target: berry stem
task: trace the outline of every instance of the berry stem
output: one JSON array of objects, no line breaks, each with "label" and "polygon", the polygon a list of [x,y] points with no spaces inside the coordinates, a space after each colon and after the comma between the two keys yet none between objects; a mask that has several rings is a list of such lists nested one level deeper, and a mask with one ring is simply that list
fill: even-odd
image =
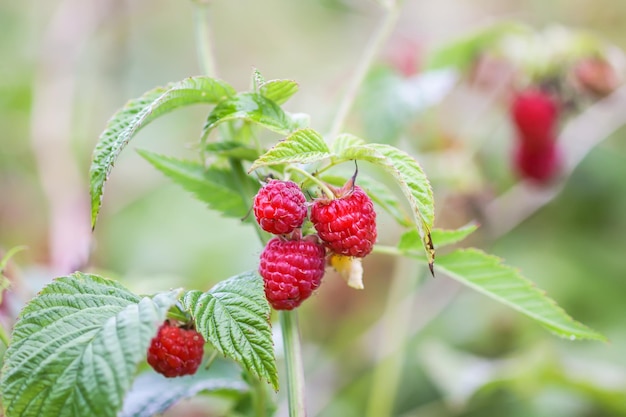
[{"label": "berry stem", "polygon": [[400,8],[396,1],[392,0],[386,0],[382,4],[386,9],[386,13],[379,24],[378,28],[372,36],[366,46],[359,62],[348,85],[335,116],[328,136],[331,141],[339,134],[353,105],[359,90],[374,60],[380,49],[391,33],[398,20],[400,13]]},{"label": "berry stem", "polygon": [[296,172],[305,177],[308,181],[312,182],[318,186],[319,186],[322,191],[330,200],[335,199],[335,195],[329,187],[325,183],[315,176],[304,170],[296,166],[291,165],[284,169],[288,172],[291,171]]},{"label": "berry stem", "polygon": [[289,412],[290,417],[306,417],[305,400],[305,384],[299,331],[297,314],[297,310],[290,311],[280,311],[279,314],[283,339],[283,346],[286,365]]}]

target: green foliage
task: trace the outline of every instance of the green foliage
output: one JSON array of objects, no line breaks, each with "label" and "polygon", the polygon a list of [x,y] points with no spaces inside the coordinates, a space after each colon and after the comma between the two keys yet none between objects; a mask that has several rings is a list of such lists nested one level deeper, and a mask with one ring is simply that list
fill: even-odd
[{"label": "green foliage", "polygon": [[235,120],[243,120],[254,123],[267,129],[282,134],[287,134],[301,127],[300,119],[293,118],[282,110],[280,106],[271,100],[261,94],[256,93],[244,92],[236,95],[220,102],[213,110],[208,117],[204,127],[203,137],[207,137],[211,130],[222,123]]},{"label": "green foliage", "polygon": [[438,269],[450,277],[475,290],[482,293],[495,300],[511,307],[538,322],[554,334],[571,339],[589,339],[607,341],[604,336],[575,321],[541,290],[537,289],[533,283],[522,276],[519,271],[502,263],[500,258],[485,253],[477,249],[457,250],[438,258]]},{"label": "green foliage", "polygon": [[183,308],[189,312],[196,323],[197,329],[219,352],[241,363],[256,377],[265,379],[278,389],[278,380],[269,318],[270,308],[265,298],[262,279],[256,273],[248,272],[230,278],[221,282],[205,293],[195,290],[187,292],[182,300]]},{"label": "green foliage", "polygon": [[204,145],[204,150],[208,153],[215,155],[219,157],[230,158],[252,162],[259,157],[259,153],[257,149],[245,145],[239,142],[226,140],[218,142],[209,142]]},{"label": "green foliage", "polygon": [[[431,236],[436,248],[457,243],[463,240],[472,233],[479,227],[475,224],[471,224],[458,229],[450,230],[436,228],[432,230]],[[418,251],[421,247],[421,240],[416,230],[410,230],[402,235],[398,244],[398,249],[403,252]]]},{"label": "green foliage", "polygon": [[26,246],[18,246],[12,248],[8,251],[6,253],[0,261],[0,303],[2,302],[4,291],[9,288],[10,282],[7,277],[4,276],[4,271],[10,259],[16,254],[26,249]]},{"label": "green foliage", "polygon": [[292,80],[271,80],[262,84],[259,90],[261,94],[270,100],[274,101],[276,104],[281,105],[288,101],[299,89],[298,83]]},{"label": "green foliage", "polygon": [[159,294],[152,298],[136,296],[117,283],[94,275],[77,273],[53,280],[22,311],[13,331],[12,342],[6,353],[0,387],[3,394],[3,405],[6,417],[37,416],[81,417],[89,415],[116,416],[121,407],[125,392],[130,386],[138,364],[144,360],[147,348],[170,307],[176,302],[177,291]]},{"label": "green foliage", "polygon": [[237,190],[236,179],[230,169],[213,166],[207,168],[198,163],[161,155],[144,150],[138,150],[139,154],[174,182],[193,194],[198,199],[208,204],[210,208],[218,211],[226,216],[240,218],[245,216],[249,208],[249,203],[245,201]]},{"label": "green foliage", "polygon": [[125,400],[123,408],[118,417],[150,417],[161,414],[177,402],[183,399],[192,397],[200,393],[233,394],[241,394],[249,391],[249,386],[242,378],[240,368],[230,361],[220,360],[215,360],[208,369],[203,366],[193,375],[182,378],[164,378],[160,375],[152,371],[145,372],[136,378],[134,383]]},{"label": "green foliage", "polygon": [[96,220],[102,203],[104,185],[119,154],[138,131],[156,118],[179,107],[200,103],[216,104],[224,98],[235,94],[233,88],[222,81],[207,77],[192,77],[170,85],[151,90],[139,98],[130,101],[110,119],[95,148],[90,171],[90,188],[92,212],[91,217],[92,227],[95,227]]},{"label": "green foliage", "polygon": [[300,163],[308,163],[320,161],[331,156],[330,152],[323,138],[319,133],[312,129],[301,129],[288,136],[285,140],[281,141],[263,155],[256,160],[250,168],[250,172],[260,167],[274,165]]}]

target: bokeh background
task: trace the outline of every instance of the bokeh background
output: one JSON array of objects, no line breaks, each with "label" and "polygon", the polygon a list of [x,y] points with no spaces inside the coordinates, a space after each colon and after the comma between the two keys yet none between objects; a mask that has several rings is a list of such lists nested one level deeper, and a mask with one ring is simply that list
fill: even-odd
[{"label": "bokeh background", "polygon": [[[560,340],[520,315],[441,276],[427,279],[416,265],[374,254],[365,261],[365,291],[353,291],[331,273],[316,296],[300,309],[311,416],[359,416],[372,415],[372,397],[391,402],[389,415],[411,417],[477,416],[566,417],[626,416],[626,238],[626,131],[621,128],[602,140],[562,182],[563,188],[551,199],[504,234],[489,234],[491,220],[506,220],[506,210],[496,219],[480,218],[481,210],[515,184],[508,153],[512,139],[505,104],[495,96],[467,87],[456,87],[414,116],[407,129],[388,140],[411,151],[423,164],[437,195],[437,227],[456,228],[478,217],[484,227],[466,243],[499,255],[547,292],[572,316],[608,336],[610,344]],[[146,293],[181,286],[206,290],[224,278],[255,267],[261,248],[253,231],[236,220],[221,218],[168,181],[131,149],[136,147],[183,156],[191,156],[208,108],[191,108],[163,117],[143,130],[120,157],[108,184],[98,227],[92,235],[89,224],[88,172],[92,150],[109,117],[127,100],[159,85],[201,73],[194,40],[193,5],[189,0],[50,0],[0,3],[0,250],[23,244],[30,249],[16,256],[7,272],[15,286],[1,308],[5,327],[36,290],[55,276],[85,268],[118,279],[137,292]],[[210,6],[210,21],[219,76],[239,89],[248,89],[253,66],[269,78],[289,78],[300,82],[300,91],[286,106],[287,110],[311,114],[312,128],[328,130],[342,93],[383,11],[372,1],[213,0]],[[396,29],[377,58],[378,70],[420,74],[422,63],[433,49],[478,27],[503,20],[516,20],[540,29],[554,25],[591,31],[617,47],[626,49],[626,2],[619,0],[492,1],[487,0],[422,2],[406,0]],[[369,123],[372,108],[384,108],[376,76],[370,76],[345,128],[376,142],[386,127]],[[223,415],[229,407],[212,405],[211,399],[196,399],[174,408],[169,415]],[[384,215],[380,215],[382,243],[394,244],[401,231]],[[407,294],[398,311],[385,306],[391,290]],[[284,395],[279,393],[279,413],[284,413]]]}]

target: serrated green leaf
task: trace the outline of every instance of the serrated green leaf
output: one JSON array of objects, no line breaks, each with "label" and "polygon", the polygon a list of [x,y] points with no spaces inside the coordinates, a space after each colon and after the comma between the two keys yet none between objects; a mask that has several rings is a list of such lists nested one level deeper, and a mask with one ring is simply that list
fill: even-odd
[{"label": "serrated green leaf", "polygon": [[331,148],[332,153],[338,155],[342,155],[348,148],[355,147],[365,145],[366,143],[364,140],[358,137],[351,134],[341,134],[332,141]]},{"label": "serrated green leaf", "polygon": [[231,361],[216,359],[207,370],[203,365],[198,370],[196,374],[180,378],[165,378],[151,370],[143,373],[135,379],[133,386],[125,398],[123,409],[117,417],[150,417],[162,414],[180,400],[192,397],[202,392],[216,392],[243,393],[249,391],[249,387],[241,377],[241,368]]},{"label": "serrated green leaf", "polygon": [[257,149],[247,146],[242,143],[234,141],[222,141],[218,142],[210,142],[205,145],[205,151],[212,154],[223,157],[249,161],[254,161],[259,157],[259,153]]},{"label": "serrated green leaf", "polygon": [[199,291],[189,291],[182,299],[183,308],[191,314],[195,321],[197,329],[218,351],[242,364],[245,368],[258,378],[267,380],[278,390],[278,379],[269,319],[270,309],[265,297],[262,279],[254,272],[247,272],[222,281],[205,294]]},{"label": "serrated green leaf", "polygon": [[262,84],[259,91],[262,95],[280,105],[284,104],[286,102],[298,91],[299,87],[298,83],[292,80],[281,79],[283,80],[270,80]]},{"label": "serrated green leaf", "polygon": [[146,93],[141,97],[130,101],[110,119],[95,148],[90,169],[90,188],[92,213],[91,218],[93,228],[96,221],[102,202],[104,185],[119,154],[138,131],[156,118],[177,108],[188,105],[199,103],[215,104],[227,97],[235,94],[234,88],[222,81],[207,77],[192,77],[164,87],[157,88]]},{"label": "serrated green leaf", "polygon": [[122,406],[122,400],[132,381],[138,364],[144,360],[148,346],[164,319],[168,310],[176,301],[178,291],[160,294],[152,298],[139,298],[117,283],[94,275],[76,273],[70,276],[58,278],[42,290],[22,311],[13,331],[12,342],[6,354],[0,385],[5,413],[9,417],[81,417],[93,415],[105,417],[115,417]]},{"label": "serrated green leaf", "polygon": [[493,299],[511,307],[538,322],[554,334],[571,339],[589,339],[606,341],[605,337],[584,325],[575,321],[547,295],[530,281],[522,276],[518,270],[504,264],[500,258],[485,253],[477,249],[458,250],[446,255],[440,256],[438,260],[438,270],[465,285]]},{"label": "serrated green leaf", "polygon": [[[431,233],[432,240],[436,249],[449,245],[457,243],[463,240],[477,229],[478,225],[474,224],[470,224],[457,229],[451,230],[434,228]],[[398,244],[398,249],[405,252],[422,250],[422,243],[419,235],[416,230],[410,230],[402,235]]]},{"label": "serrated green leaf", "polygon": [[204,127],[203,137],[206,138],[212,129],[213,129],[221,123],[234,120],[243,120],[257,124],[269,130],[282,134],[287,134],[294,130],[295,125],[291,117],[282,110],[276,103],[260,94],[245,92],[229,98],[219,103],[209,115]]},{"label": "serrated green leaf", "polygon": [[299,129],[290,135],[284,140],[278,143],[255,161],[249,170],[250,172],[262,166],[268,166],[281,164],[298,163],[310,163],[322,160],[331,156],[330,151],[323,138],[319,133],[312,129]]},{"label": "serrated green leaf", "polygon": [[[405,227],[410,227],[413,223],[394,194],[389,192],[388,188],[379,182],[363,174],[359,174],[356,181],[359,186],[364,189],[373,202],[387,212],[401,225]],[[346,183],[346,178],[342,177],[324,175],[321,179],[329,184],[340,187]],[[415,234],[419,240],[418,232],[414,230]]]},{"label": "serrated green leaf", "polygon": [[369,144],[360,146],[353,146],[346,148],[344,152],[335,157],[336,161],[347,160],[361,160],[369,162],[381,168],[391,174],[407,199],[411,208],[417,229],[427,256],[429,265],[431,269],[434,262],[435,252],[431,237],[431,231],[434,221],[434,201],[431,186],[426,176],[417,161],[405,152],[387,144]]},{"label": "serrated green leaf", "polygon": [[254,92],[258,92],[260,87],[261,86],[265,83],[265,79],[258,69],[254,67],[252,75],[252,88]]},{"label": "serrated green leaf", "polygon": [[166,156],[143,150],[136,150],[139,154],[174,182],[193,194],[198,199],[206,203],[210,208],[218,211],[226,216],[240,218],[244,217],[249,209],[249,203],[244,201],[236,186],[231,170],[214,167],[205,168],[202,164]]},{"label": "serrated green leaf", "polygon": [[428,70],[432,70],[451,67],[461,70],[467,70],[479,55],[486,49],[492,46],[504,36],[515,33],[526,33],[529,31],[528,27],[515,22],[500,22],[500,23],[480,29],[459,39],[455,39],[430,53],[427,57],[425,67]]}]

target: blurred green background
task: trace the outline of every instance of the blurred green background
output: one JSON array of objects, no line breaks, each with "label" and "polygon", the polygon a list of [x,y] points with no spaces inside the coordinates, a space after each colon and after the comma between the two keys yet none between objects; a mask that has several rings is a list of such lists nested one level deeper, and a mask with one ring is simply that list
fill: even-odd
[{"label": "blurred green background", "polygon": [[[30,295],[54,276],[87,268],[121,280],[136,292],[153,292],[177,286],[205,289],[238,272],[255,268],[261,248],[253,231],[235,220],[220,218],[167,180],[134,152],[134,147],[191,157],[208,108],[191,108],[166,116],[144,129],[119,159],[107,187],[99,224],[93,236],[89,229],[88,171],[92,149],[107,120],[126,100],[158,85],[199,74],[193,31],[193,4],[186,0],[0,2],[0,145],[0,249],[26,244],[30,250],[17,256],[8,273],[14,280],[14,294],[3,304],[3,324],[7,325]],[[378,379],[400,362],[399,384],[393,390],[392,415],[410,417],[478,416],[571,417],[626,416],[626,238],[626,131],[622,128],[596,146],[570,176],[556,198],[495,242],[481,231],[468,242],[504,258],[554,298],[568,313],[606,335],[612,343],[562,341],[513,311],[441,277],[424,279],[415,264],[397,264],[383,255],[371,255],[365,262],[365,291],[353,291],[331,273],[315,297],[301,308],[310,416],[365,416]],[[377,3],[360,1],[214,1],[209,10],[219,76],[239,89],[248,89],[251,68],[259,68],[267,78],[289,78],[300,82],[300,91],[286,106],[286,110],[311,114],[312,128],[328,130],[342,91],[382,13]],[[415,116],[412,132],[402,135],[398,145],[417,153],[421,139],[427,143],[477,141],[483,144],[474,163],[456,159],[454,153],[429,151],[423,160],[437,197],[438,227],[455,228],[474,218],[475,207],[505,191],[514,180],[508,166],[507,144],[512,140],[502,103],[491,102],[483,112],[472,111],[484,100],[476,92],[459,99],[458,94]],[[421,2],[406,0],[396,29],[377,60],[382,69],[409,62],[417,67],[432,49],[481,25],[512,19],[540,28],[555,24],[591,30],[619,48],[626,48],[626,3],[622,0],[495,1],[489,0]],[[391,285],[409,290],[403,323],[381,321]],[[345,128],[377,142],[364,120],[372,103],[365,98],[360,99]],[[400,231],[385,215],[379,217],[382,243],[395,244]],[[390,328],[402,333],[397,349],[387,353],[386,347],[395,345]],[[284,394],[279,393],[279,414],[284,412]],[[181,407],[170,415],[193,415]]]}]

